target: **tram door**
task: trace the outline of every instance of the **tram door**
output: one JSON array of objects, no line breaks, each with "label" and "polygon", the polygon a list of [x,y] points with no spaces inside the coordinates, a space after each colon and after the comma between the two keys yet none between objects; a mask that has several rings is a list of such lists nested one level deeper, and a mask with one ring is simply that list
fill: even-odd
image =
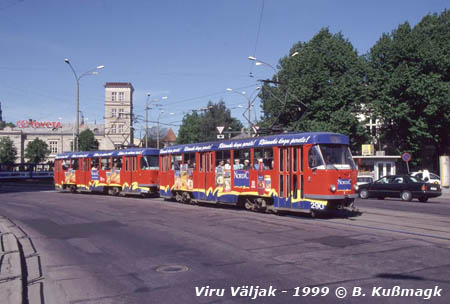
[{"label": "tram door", "polygon": [[[90,168],[90,160],[87,158],[82,158],[80,159],[79,160],[80,163],[79,163],[81,171],[81,175],[80,184],[88,186],[89,182]],[[78,180],[77,183],[78,185]]]},{"label": "tram door", "polygon": [[200,154],[200,160],[199,177],[196,181],[198,182],[198,186],[195,187],[204,191],[199,191],[199,195],[198,199],[203,200],[208,200],[208,189],[215,189],[215,180],[214,175],[215,175],[213,163],[213,152],[204,152]]},{"label": "tram door", "polygon": [[292,208],[295,203],[299,202],[302,195],[302,174],[301,157],[302,151],[301,147],[288,147],[279,149],[279,185],[280,207],[285,208]]},{"label": "tram door", "polygon": [[130,188],[133,181],[133,174],[137,169],[137,157],[135,156],[126,156],[125,158],[124,167],[122,171],[121,170],[120,179],[122,185],[126,184],[127,183]]}]

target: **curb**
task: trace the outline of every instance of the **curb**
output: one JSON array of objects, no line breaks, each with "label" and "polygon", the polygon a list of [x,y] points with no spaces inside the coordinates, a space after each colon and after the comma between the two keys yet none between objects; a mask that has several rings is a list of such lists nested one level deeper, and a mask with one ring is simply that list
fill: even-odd
[{"label": "curb", "polygon": [[11,232],[10,228],[15,226],[7,219],[0,217],[0,234],[1,238],[0,263],[0,298],[4,299],[6,303],[24,303],[24,285],[23,278],[22,259],[19,242],[15,235]]}]

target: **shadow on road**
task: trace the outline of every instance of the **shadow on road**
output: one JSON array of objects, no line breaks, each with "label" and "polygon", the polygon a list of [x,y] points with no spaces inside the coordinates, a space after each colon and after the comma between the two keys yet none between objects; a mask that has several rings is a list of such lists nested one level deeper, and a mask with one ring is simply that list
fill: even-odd
[{"label": "shadow on road", "polygon": [[10,181],[4,181],[0,182],[0,193],[26,192],[34,192],[43,191],[54,190],[53,180],[49,179],[43,180],[32,180]]}]

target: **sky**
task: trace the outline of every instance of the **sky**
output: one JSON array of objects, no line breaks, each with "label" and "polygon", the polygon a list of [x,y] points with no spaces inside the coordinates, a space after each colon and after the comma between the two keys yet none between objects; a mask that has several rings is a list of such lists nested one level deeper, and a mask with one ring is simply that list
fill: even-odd
[{"label": "sky", "polygon": [[[90,75],[80,79],[80,110],[88,123],[103,123],[104,111],[104,86],[106,82],[131,82],[135,89],[133,99],[137,121],[135,125],[137,137],[143,131],[147,94],[151,93],[149,100],[163,105],[159,122],[177,131],[185,114],[205,107],[209,101],[217,102],[223,99],[233,116],[245,122],[243,115],[249,99],[225,89],[231,88],[236,92],[246,91],[246,96],[255,94],[260,80],[272,77],[278,60],[289,54],[290,48],[299,41],[307,42],[325,26],[333,33],[341,32],[361,54],[367,53],[383,33],[389,33],[406,20],[413,26],[429,13],[439,13],[449,8],[450,0],[380,0],[376,1],[354,0],[339,1],[325,0],[167,0],[163,1],[135,0],[126,1],[120,0],[0,0],[0,99],[4,121],[11,122],[30,118],[39,121],[60,121],[64,123],[75,123],[76,85],[74,75],[63,59],[68,58],[78,75],[101,65],[106,66],[96,75]],[[151,109],[148,120],[156,121],[160,110]],[[257,66],[247,56],[253,56],[269,64]],[[260,108],[257,100],[254,108],[258,113]]]}]

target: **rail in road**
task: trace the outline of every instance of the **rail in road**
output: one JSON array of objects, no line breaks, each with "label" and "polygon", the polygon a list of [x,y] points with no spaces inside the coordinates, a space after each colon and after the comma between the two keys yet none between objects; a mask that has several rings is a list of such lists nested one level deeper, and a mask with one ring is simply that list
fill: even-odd
[{"label": "rail in road", "polygon": [[[0,194],[0,214],[8,217],[26,233],[37,253],[24,255],[42,262],[42,276],[29,276],[38,278],[45,303],[177,303],[248,302],[250,297],[232,297],[229,293],[230,287],[255,286],[266,288],[273,287],[287,292],[272,298],[259,298],[265,303],[334,303],[338,301],[333,292],[343,286],[349,291],[356,287],[366,290],[377,286],[392,287],[397,285],[407,288],[442,288],[445,293],[442,297],[433,298],[429,303],[447,303],[450,296],[450,241],[448,216],[361,206],[359,216],[314,218],[304,215],[285,214],[281,216],[251,212],[225,207],[221,208],[187,205],[155,199],[50,192],[32,188],[20,193],[7,191]],[[349,297],[348,303],[380,302],[387,303],[422,303],[424,298],[402,298],[396,297],[368,298]],[[304,287],[328,287],[331,293],[323,298],[304,297],[300,298],[291,296]],[[225,297],[196,296],[196,288],[195,287],[226,288]],[[449,208],[450,203],[435,204],[433,208]],[[433,205],[417,204],[420,208]]]}]

